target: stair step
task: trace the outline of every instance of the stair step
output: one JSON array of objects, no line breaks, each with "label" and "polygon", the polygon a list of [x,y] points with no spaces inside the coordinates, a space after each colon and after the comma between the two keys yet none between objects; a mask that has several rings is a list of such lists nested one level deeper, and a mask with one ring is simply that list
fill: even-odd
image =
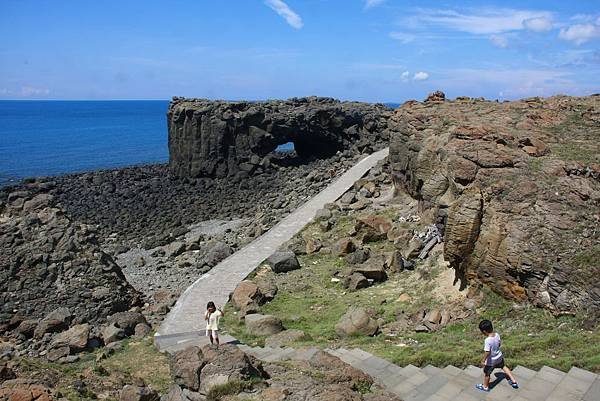
[{"label": "stair step", "polygon": [[566,375],[566,373],[556,369],[547,366],[543,366],[538,372],[535,376],[552,383],[558,384]]},{"label": "stair step", "polygon": [[586,394],[597,377],[597,375],[591,372],[585,371],[585,370],[573,367],[559,383],[551,394],[547,399],[548,401],[577,400],[581,400]]},{"label": "stair step", "polygon": [[402,368],[401,369],[401,374],[405,377],[409,377],[415,373],[420,372],[420,368],[417,367],[411,364],[409,364]]},{"label": "stair step", "polygon": [[520,383],[528,381],[532,379],[537,373],[537,372],[531,369],[518,365],[518,367],[517,365],[513,371],[513,373],[518,383]]},{"label": "stair step", "polygon": [[472,377],[478,377],[482,375],[482,369],[478,367],[472,365],[468,365],[463,371],[468,375]]},{"label": "stair step", "polygon": [[391,391],[398,395],[402,398],[407,395],[411,393],[415,388],[415,387],[424,382],[429,378],[427,375],[421,372],[421,369],[411,364],[410,364],[400,369],[400,374],[403,379],[395,384]]},{"label": "stair step", "polygon": [[433,376],[439,374],[441,371],[441,369],[437,367],[430,365],[426,365],[425,367],[421,369],[422,372],[430,376]]},{"label": "stair step", "polygon": [[442,369],[446,375],[451,376],[456,376],[463,373],[464,372],[460,369],[452,365],[449,365]]},{"label": "stair step", "polygon": [[320,351],[320,349],[315,347],[312,347],[308,348],[303,348],[299,349],[293,354],[292,359],[297,360],[307,361],[311,359],[316,353]]},{"label": "stair step", "polygon": [[[524,399],[530,401],[544,401],[548,397],[549,397],[556,387],[559,381],[556,379],[556,375],[551,376],[542,374],[541,376],[539,372],[523,386],[518,389],[518,395]],[[554,379],[557,381],[552,382],[547,380],[550,376],[550,380]]]},{"label": "stair step", "polygon": [[448,383],[449,379],[442,374],[435,374],[430,377],[424,382],[416,386],[414,390],[409,394],[404,396],[404,401],[422,401],[428,398],[438,392],[442,387]]},{"label": "stair step", "polygon": [[596,401],[600,400],[600,378],[599,376],[592,384],[586,393],[583,398],[583,401]]},{"label": "stair step", "polygon": [[349,351],[358,358],[361,359],[365,360],[369,359],[373,357],[373,355],[369,353],[358,348],[353,348],[353,349]]}]

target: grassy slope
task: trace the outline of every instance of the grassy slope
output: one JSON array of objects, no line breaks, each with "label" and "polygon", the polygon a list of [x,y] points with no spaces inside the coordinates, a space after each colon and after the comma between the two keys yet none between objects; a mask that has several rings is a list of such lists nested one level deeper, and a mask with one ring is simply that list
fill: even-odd
[{"label": "grassy slope", "polygon": [[[272,314],[281,318],[286,328],[303,330],[312,336],[312,340],[295,345],[314,344],[323,347],[359,347],[385,358],[399,365],[413,364],[420,365],[433,364],[437,366],[477,364],[480,359],[483,339],[477,328],[478,321],[482,318],[492,319],[503,338],[503,348],[509,364],[514,366],[519,364],[536,369],[544,365],[566,370],[575,365],[600,373],[600,334],[598,330],[588,331],[580,329],[583,316],[564,316],[556,318],[544,310],[534,308],[514,309],[513,304],[492,293],[486,293],[482,304],[470,318],[454,323],[435,333],[423,334],[413,332],[410,328],[396,336],[356,337],[341,340],[335,333],[334,326],[350,304],[374,309],[376,315],[387,323],[393,322],[398,310],[410,314],[427,307],[444,305],[430,294],[435,288],[434,279],[444,267],[440,267],[432,257],[413,272],[404,272],[393,275],[384,283],[354,292],[348,292],[339,284],[331,281],[332,273],[346,269],[346,262],[341,258],[323,252],[299,258],[303,269],[275,278],[283,283],[275,299],[270,303],[262,307],[262,313]],[[245,334],[243,325],[239,323],[234,313],[229,313],[224,321],[224,328],[231,334],[248,343],[263,345],[264,338],[251,337]],[[341,236],[351,225],[347,219],[342,219],[331,234],[321,234],[314,225],[307,228],[304,234],[326,240],[326,236]],[[386,240],[370,247],[384,252],[389,246]],[[412,300],[402,302],[397,298],[402,294],[408,294]]]}]

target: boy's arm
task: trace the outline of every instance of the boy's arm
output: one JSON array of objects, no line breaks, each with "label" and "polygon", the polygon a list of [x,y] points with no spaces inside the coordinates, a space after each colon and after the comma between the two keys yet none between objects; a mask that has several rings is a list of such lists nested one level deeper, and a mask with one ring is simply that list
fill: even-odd
[{"label": "boy's arm", "polygon": [[484,354],[482,361],[481,360],[481,365],[484,366],[485,366],[487,361],[490,354],[490,352],[489,351],[485,351]]}]

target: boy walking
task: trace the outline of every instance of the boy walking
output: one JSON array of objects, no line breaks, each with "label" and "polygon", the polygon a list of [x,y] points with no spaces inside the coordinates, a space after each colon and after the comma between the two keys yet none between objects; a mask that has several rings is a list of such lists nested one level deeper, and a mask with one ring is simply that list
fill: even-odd
[{"label": "boy walking", "polygon": [[501,344],[500,334],[494,332],[492,323],[488,320],[482,320],[479,324],[480,331],[485,335],[484,346],[484,354],[481,363],[483,367],[484,377],[484,383],[476,385],[476,388],[482,391],[489,392],[490,376],[495,368],[501,368],[508,378],[508,383],[517,390],[518,384],[514,376],[509,368],[505,366],[502,351],[500,350]]}]

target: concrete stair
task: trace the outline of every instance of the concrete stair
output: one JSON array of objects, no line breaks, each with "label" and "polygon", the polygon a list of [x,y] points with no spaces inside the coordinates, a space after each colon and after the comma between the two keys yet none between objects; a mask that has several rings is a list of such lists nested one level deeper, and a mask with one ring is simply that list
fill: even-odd
[{"label": "concrete stair", "polygon": [[[600,376],[594,373],[574,367],[567,373],[545,366],[537,372],[519,365],[512,370],[519,383],[520,389],[513,389],[508,383],[501,370],[496,370],[492,375],[492,388],[489,394],[476,389],[475,385],[482,382],[482,368],[472,366],[461,369],[450,365],[443,368],[428,365],[422,368],[411,365],[401,367],[357,348],[351,349],[339,348],[323,350],[368,374],[379,384],[405,401],[476,401],[480,400],[503,401],[600,401]],[[307,360],[319,349],[314,347],[298,349],[288,348],[250,347],[246,345],[238,345],[243,351],[265,362],[271,362],[291,360]]]}]

